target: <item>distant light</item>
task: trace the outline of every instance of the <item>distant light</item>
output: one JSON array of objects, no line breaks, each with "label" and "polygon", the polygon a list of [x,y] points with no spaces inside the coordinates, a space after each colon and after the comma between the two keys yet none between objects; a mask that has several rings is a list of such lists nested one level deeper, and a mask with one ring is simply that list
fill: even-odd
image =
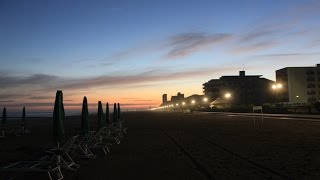
[{"label": "distant light", "polygon": [[208,101],[208,98],[204,97],[206,98],[203,98],[203,101],[206,102]]},{"label": "distant light", "polygon": [[296,97],[297,98],[299,98],[298,94]]},{"label": "distant light", "polygon": [[226,93],[225,96],[225,98],[229,99],[231,96],[231,94],[230,93]]},{"label": "distant light", "polygon": [[182,102],[182,105],[185,105],[185,102]]},{"label": "distant light", "polygon": [[278,83],[280,84],[277,84],[277,88],[279,89],[282,88],[282,84]]},{"label": "distant light", "polygon": [[277,87],[278,86],[274,84],[273,86],[272,84],[272,89],[276,89]]},{"label": "distant light", "polygon": [[177,106],[179,106],[178,102],[176,105]]},{"label": "distant light", "polygon": [[194,104],[197,102],[194,100],[192,100],[191,103]]}]

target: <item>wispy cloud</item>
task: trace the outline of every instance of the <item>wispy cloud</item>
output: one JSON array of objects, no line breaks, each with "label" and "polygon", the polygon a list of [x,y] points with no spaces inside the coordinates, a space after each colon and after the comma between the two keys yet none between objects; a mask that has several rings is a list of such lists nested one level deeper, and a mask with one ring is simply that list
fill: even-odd
[{"label": "wispy cloud", "polygon": [[309,53],[282,53],[272,54],[256,55],[256,57],[283,57],[298,56],[319,56],[320,54],[320,52],[313,52]]},{"label": "wispy cloud", "polygon": [[255,43],[247,44],[237,47],[234,48],[229,51],[234,54],[247,53],[256,53],[260,51],[276,47],[279,43],[271,41],[266,41],[264,42],[259,42]]},{"label": "wispy cloud", "polygon": [[28,98],[28,99],[37,100],[47,99],[54,98],[54,96],[31,96],[29,97]]},{"label": "wispy cloud", "polygon": [[217,34],[212,34],[206,33],[196,32],[194,33],[185,33],[176,35],[170,38],[168,44],[171,50],[166,54],[166,58],[172,59],[177,58],[185,57],[204,50],[209,50],[214,46],[222,43],[226,41],[231,39],[232,35],[230,34],[219,33]]},{"label": "wispy cloud", "polygon": [[0,103],[7,103],[16,102],[14,100],[0,100]]},{"label": "wispy cloud", "polygon": [[0,84],[2,84],[2,88],[15,87],[17,86],[30,85],[36,86],[37,85],[41,86],[46,85],[50,85],[54,82],[57,82],[58,78],[59,77],[51,75],[43,74],[33,74],[35,75],[25,76],[20,76],[22,75],[14,76],[7,75],[3,76],[0,76]]}]

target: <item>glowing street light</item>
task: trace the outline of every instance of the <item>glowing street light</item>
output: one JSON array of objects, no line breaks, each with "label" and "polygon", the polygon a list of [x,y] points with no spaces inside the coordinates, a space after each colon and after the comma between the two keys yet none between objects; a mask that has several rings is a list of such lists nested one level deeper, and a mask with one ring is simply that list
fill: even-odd
[{"label": "glowing street light", "polygon": [[278,92],[281,88],[282,90],[283,85],[281,83],[277,83],[272,85],[272,89],[276,92],[276,97],[279,102],[279,93]]},{"label": "glowing street light", "polygon": [[273,84],[272,87],[273,90],[281,89],[283,86],[282,84],[278,83],[277,84]]},{"label": "glowing street light", "polygon": [[179,106],[178,102],[176,105],[177,106]]},{"label": "glowing street light", "polygon": [[197,102],[194,100],[192,100],[191,103],[194,104]]},{"label": "glowing street light", "polygon": [[231,94],[230,93],[226,93],[225,96],[225,98],[229,99],[230,97],[231,99]]},{"label": "glowing street light", "polygon": [[185,102],[182,102],[182,105],[185,105]]},{"label": "glowing street light", "polygon": [[203,98],[203,101],[206,102],[208,101],[208,98],[204,97],[206,98]]}]

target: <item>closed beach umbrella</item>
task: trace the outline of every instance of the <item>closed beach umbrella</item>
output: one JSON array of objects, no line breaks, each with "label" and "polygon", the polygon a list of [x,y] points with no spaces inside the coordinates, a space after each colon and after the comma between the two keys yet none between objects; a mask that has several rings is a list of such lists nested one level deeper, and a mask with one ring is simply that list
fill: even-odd
[{"label": "closed beach umbrella", "polygon": [[105,126],[104,120],[102,119],[104,119],[103,116],[103,110],[101,101],[99,101],[98,104],[98,127],[99,129]]},{"label": "closed beach umbrella", "polygon": [[85,97],[84,96],[82,109],[81,122],[81,135],[85,135],[89,133],[89,120],[88,115],[89,117],[88,110],[87,98]]},{"label": "closed beach umbrella", "polygon": [[3,109],[2,118],[2,124],[3,128],[6,123],[7,115],[5,106]]},{"label": "closed beach umbrella", "polygon": [[22,118],[22,123],[23,129],[25,127],[26,123],[26,118],[25,107],[23,107]]},{"label": "closed beach umbrella", "polygon": [[65,137],[64,128],[65,113],[63,103],[63,96],[62,91],[57,91],[56,96],[54,108],[53,117],[53,133],[54,141],[58,143],[59,143],[63,142]]},{"label": "closed beach umbrella", "polygon": [[118,110],[117,111],[118,115],[118,119],[121,119],[121,115],[120,112],[121,114],[120,107],[120,103],[118,103]]},{"label": "closed beach umbrella", "polygon": [[113,116],[113,123],[117,123],[118,120],[117,115],[117,108],[116,103],[114,103],[114,107]]},{"label": "closed beach umbrella", "polygon": [[107,102],[106,107],[106,124],[109,125],[110,124],[110,120],[109,117],[110,119],[109,110],[109,105]]}]

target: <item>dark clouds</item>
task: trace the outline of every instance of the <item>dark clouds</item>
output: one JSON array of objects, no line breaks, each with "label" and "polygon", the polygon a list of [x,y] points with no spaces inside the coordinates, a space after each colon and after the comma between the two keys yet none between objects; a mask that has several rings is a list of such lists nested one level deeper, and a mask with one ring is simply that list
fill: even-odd
[{"label": "dark clouds", "polygon": [[207,50],[211,48],[215,45],[217,45],[231,39],[232,35],[230,34],[218,33],[220,34],[213,34],[196,32],[194,33],[185,33],[176,35],[170,38],[168,44],[171,49],[166,55],[166,58],[178,58],[185,57],[191,55],[200,51]]}]

